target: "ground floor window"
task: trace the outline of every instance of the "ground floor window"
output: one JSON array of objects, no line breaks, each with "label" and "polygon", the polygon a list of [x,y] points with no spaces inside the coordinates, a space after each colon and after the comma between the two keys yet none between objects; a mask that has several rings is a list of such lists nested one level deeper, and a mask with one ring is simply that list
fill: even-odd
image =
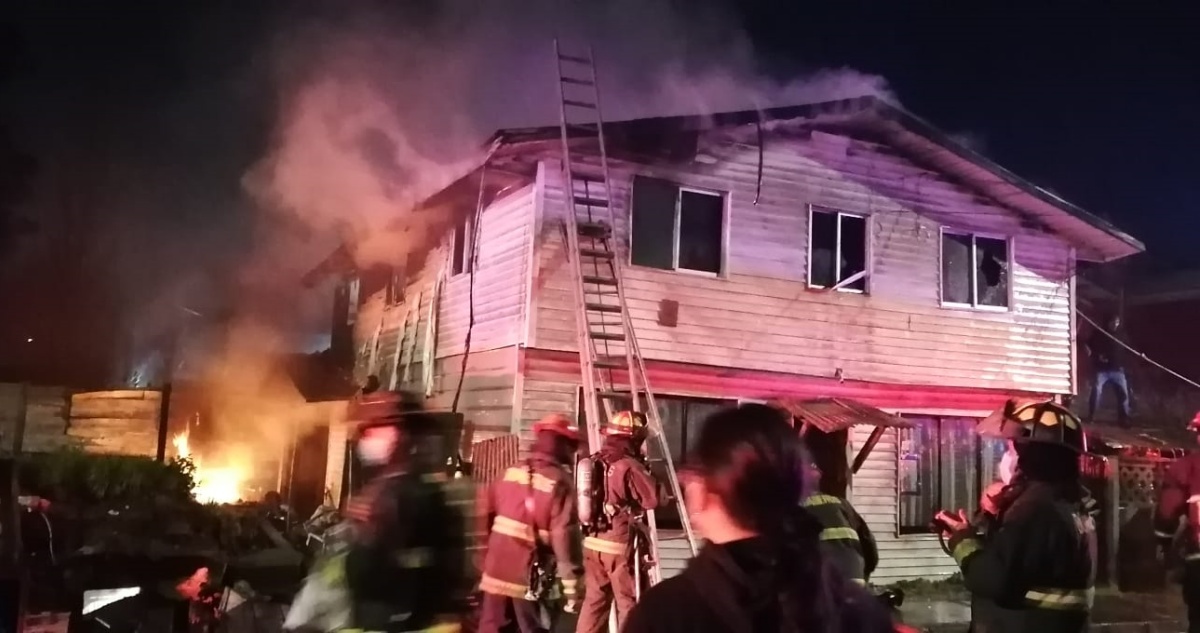
[{"label": "ground floor window", "polygon": [[915,424],[912,428],[898,429],[897,454],[898,526],[900,534],[931,533],[929,522],[939,509],[964,509],[971,513],[977,508],[980,490],[997,477],[997,465],[1005,447],[1004,442],[980,437],[975,429],[978,420],[971,418],[905,416]]}]

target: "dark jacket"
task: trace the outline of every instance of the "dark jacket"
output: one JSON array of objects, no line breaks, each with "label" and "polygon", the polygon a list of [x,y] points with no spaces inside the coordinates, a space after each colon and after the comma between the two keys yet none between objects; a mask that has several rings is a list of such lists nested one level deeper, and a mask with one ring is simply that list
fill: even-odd
[{"label": "dark jacket", "polygon": [[605,507],[602,511],[612,518],[607,528],[586,536],[583,543],[584,548],[603,553],[618,555],[628,554],[633,530],[644,527],[643,518],[645,513],[656,508],[659,501],[656,481],[641,461],[624,451],[613,447],[605,447],[596,456],[606,464],[605,491]]},{"label": "dark jacket", "polygon": [[[1155,516],[1155,534],[1163,547],[1169,546],[1173,540],[1181,521],[1188,514],[1188,500],[1195,495],[1200,495],[1200,453],[1192,453],[1171,464],[1164,475],[1162,485],[1159,491]],[[1200,560],[1200,541],[1195,534],[1190,534],[1185,540],[1184,558],[1188,561]]]},{"label": "dark jacket", "polygon": [[803,505],[822,526],[821,543],[824,552],[844,576],[857,584],[865,585],[878,564],[878,551],[873,535],[866,523],[849,502],[839,497],[823,494],[815,494],[806,499]]},{"label": "dark jacket", "polygon": [[442,481],[438,476],[393,470],[373,479],[348,503],[347,516],[355,527],[354,539],[346,557],[346,580],[352,597],[352,617],[356,627],[371,630],[413,630],[428,626],[438,618],[457,611],[464,566],[462,558],[465,547],[464,521],[459,511],[448,503]]},{"label": "dark jacket", "polygon": [[[764,579],[772,564],[771,556],[761,539],[753,538],[725,544],[706,546],[679,576],[665,580],[647,591],[630,615],[622,633],[769,633],[781,630],[778,598]],[[875,597],[844,579],[834,570],[835,582],[843,583],[838,594],[844,596],[840,606],[840,630],[858,633],[889,633],[893,630],[890,616]]]},{"label": "dark jacket", "polygon": [[949,542],[953,557],[961,567],[965,585],[972,595],[974,630],[978,633],[1014,633],[1026,631],[1044,631],[1048,633],[1081,633],[1088,630],[1090,612],[1093,599],[1097,551],[1095,526],[1090,499],[1077,488],[1066,489],[1039,482],[1021,483],[1011,503],[1000,516],[992,533],[985,541],[973,526],[952,535]]},{"label": "dark jacket", "polygon": [[[527,462],[509,467],[500,479],[492,483],[482,496],[479,514],[482,530],[488,534],[483,558],[480,590],[486,593],[523,600],[529,587],[530,572],[535,561],[535,543],[553,553],[559,579],[567,598],[575,596],[582,569],[581,538],[571,477],[566,468],[546,455],[534,453]],[[525,501],[532,498],[532,517]]]}]

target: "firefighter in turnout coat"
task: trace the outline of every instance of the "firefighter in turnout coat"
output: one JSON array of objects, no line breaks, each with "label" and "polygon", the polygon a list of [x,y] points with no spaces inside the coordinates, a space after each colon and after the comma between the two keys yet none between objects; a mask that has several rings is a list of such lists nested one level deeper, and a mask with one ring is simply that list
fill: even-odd
[{"label": "firefighter in turnout coat", "polygon": [[[1190,633],[1200,632],[1200,453],[1192,452],[1172,463],[1165,474],[1158,498],[1155,527],[1163,559],[1172,546],[1181,523],[1185,523],[1186,529],[1183,535],[1183,567],[1182,588],[1184,601],[1187,608]],[[1198,413],[1187,427],[1194,432],[1200,432],[1200,413]]]},{"label": "firefighter in turnout coat", "polygon": [[348,419],[359,424],[355,446],[360,465],[371,471],[368,483],[347,501],[346,516],[353,528],[352,540],[341,564],[331,568],[342,571],[350,597],[350,631],[409,632],[457,631],[454,616],[460,609],[458,588],[463,577],[465,541],[462,517],[457,515],[446,499],[442,481],[420,448],[421,438],[435,431],[433,422],[418,410],[415,401],[395,392],[373,392],[351,402]]},{"label": "firefighter in turnout coat", "polygon": [[[803,502],[803,506],[823,526],[820,536],[822,549],[843,575],[857,585],[866,586],[870,576],[878,565],[878,552],[875,540],[865,521],[847,499],[818,491]],[[820,470],[815,464],[809,464],[815,481],[821,481]]]},{"label": "firefighter in turnout coat", "polygon": [[935,520],[963,574],[964,583],[972,595],[974,633],[1014,633],[1032,631],[1051,633],[1082,633],[1088,630],[1094,587],[1097,552],[1095,526],[1089,497],[1080,483],[1079,454],[1087,450],[1082,425],[1074,415],[1052,401],[1018,407],[1010,402],[1006,407],[1002,432],[1015,442],[1018,475],[1005,495],[1009,497],[991,533],[984,539],[978,526],[967,519],[964,512],[939,512]]},{"label": "firefighter in turnout coat", "polygon": [[524,462],[509,467],[501,479],[492,483],[482,496],[479,515],[482,531],[488,534],[482,564],[479,633],[500,633],[514,622],[521,633],[534,633],[548,628],[542,619],[541,604],[555,596],[554,577],[556,572],[567,612],[577,612],[581,566],[580,533],[569,466],[573,462],[580,438],[578,428],[562,415],[550,415],[533,425],[535,438],[530,457]]},{"label": "firefighter in turnout coat", "polygon": [[642,531],[642,543],[648,543],[643,517],[658,505],[658,485],[640,458],[642,444],[647,436],[647,419],[641,412],[624,411],[615,414],[604,429],[605,439],[602,449],[590,458],[590,463],[596,465],[595,491],[578,490],[580,497],[591,495],[592,516],[584,527],[586,536],[583,542],[585,579],[588,591],[583,603],[576,633],[599,633],[607,630],[610,610],[615,601],[618,631],[637,599],[634,558],[645,553],[634,551],[634,535]]}]

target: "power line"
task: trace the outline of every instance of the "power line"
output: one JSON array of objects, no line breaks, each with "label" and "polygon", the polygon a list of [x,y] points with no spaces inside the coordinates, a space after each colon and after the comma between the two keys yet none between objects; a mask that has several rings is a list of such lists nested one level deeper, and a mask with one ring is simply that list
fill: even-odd
[{"label": "power line", "polygon": [[1157,362],[1150,358],[1145,354],[1129,345],[1100,325],[1085,313],[1076,308],[1075,312],[1092,326],[1096,330],[1111,339],[1125,349],[1134,354],[1142,360],[1163,371],[1194,388],[1200,389],[1200,384]]}]

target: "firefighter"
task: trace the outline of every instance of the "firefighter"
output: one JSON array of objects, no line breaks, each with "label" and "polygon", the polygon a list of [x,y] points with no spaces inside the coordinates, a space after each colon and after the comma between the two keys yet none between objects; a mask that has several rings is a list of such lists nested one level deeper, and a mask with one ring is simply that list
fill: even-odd
[{"label": "firefighter", "polygon": [[604,429],[605,440],[602,448],[585,463],[597,472],[593,490],[578,490],[581,499],[589,497],[587,505],[594,510],[584,526],[586,536],[583,541],[585,580],[588,590],[579,618],[577,633],[597,633],[607,630],[610,610],[615,602],[617,629],[621,628],[627,615],[636,601],[635,558],[649,553],[634,545],[634,536],[641,533],[640,544],[649,543],[644,520],[645,513],[653,510],[658,504],[658,485],[641,458],[642,446],[647,434],[647,419],[641,412],[623,411],[613,416]]},{"label": "firefighter", "polygon": [[1082,633],[1088,629],[1094,590],[1097,549],[1094,518],[1089,514],[1093,505],[1080,482],[1080,455],[1087,449],[1082,424],[1073,414],[1051,401],[1016,407],[1014,403],[1006,405],[1004,429],[1013,441],[1017,457],[1016,474],[997,509],[1001,511],[986,539],[977,525],[967,519],[965,512],[939,512],[934,522],[948,539],[950,552],[962,571],[964,581],[973,598],[972,630],[982,633],[1014,633],[1022,631],[1043,631],[1049,633]]},{"label": "firefighter", "polygon": [[580,535],[569,465],[573,464],[580,438],[578,428],[562,415],[553,414],[532,425],[535,437],[530,457],[526,461],[508,468],[500,479],[492,483],[482,496],[479,517],[488,536],[482,561],[479,633],[500,633],[514,621],[521,633],[533,633],[550,628],[543,622],[540,604],[554,598],[553,576],[556,568],[567,613],[576,613],[581,568]]},{"label": "firefighter", "polygon": [[346,515],[354,531],[344,559],[345,584],[350,596],[350,629],[365,631],[455,631],[451,620],[460,607],[455,601],[463,567],[461,557],[465,547],[461,516],[456,516],[446,499],[440,476],[433,474],[428,457],[421,452],[422,438],[435,430],[432,421],[418,411],[414,401],[396,392],[385,391],[362,395],[351,404],[349,419],[360,424],[355,446],[359,463],[373,473],[364,488],[348,501]]},{"label": "firefighter", "polygon": [[[878,563],[878,552],[873,535],[863,519],[846,499],[819,490],[804,500],[803,505],[822,526],[820,537],[822,547],[829,558],[847,579],[861,586],[865,586]],[[814,481],[822,481],[820,468],[814,463],[810,463],[809,467]]]},{"label": "firefighter", "polygon": [[[1155,522],[1155,534],[1159,541],[1159,553],[1164,559],[1171,548],[1182,519],[1186,516],[1186,531],[1183,535],[1183,563],[1182,592],[1188,615],[1189,631],[1195,633],[1200,632],[1200,452],[1191,452],[1173,463],[1166,472],[1160,489]],[[1200,413],[1197,413],[1187,427],[1191,432],[1200,432]]]}]

